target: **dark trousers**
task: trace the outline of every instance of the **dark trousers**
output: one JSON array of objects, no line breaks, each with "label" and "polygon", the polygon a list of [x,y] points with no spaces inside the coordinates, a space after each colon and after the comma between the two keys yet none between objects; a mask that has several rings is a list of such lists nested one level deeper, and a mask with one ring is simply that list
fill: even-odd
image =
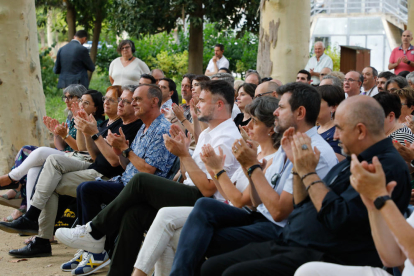
[{"label": "dark trousers", "polygon": [[118,182],[98,181],[90,181],[81,183],[77,188],[77,206],[79,222],[80,225],[84,225],[91,220],[102,210],[101,207],[102,204],[108,204],[114,200],[117,197],[124,187],[122,183]]},{"label": "dark trousers", "polygon": [[302,264],[313,261],[325,261],[324,253],[312,249],[286,246],[280,245],[275,241],[269,241],[260,243],[252,243],[237,250],[210,258],[202,265],[201,272],[201,276],[210,276],[221,275],[225,276],[262,275],[293,276],[295,272]]},{"label": "dark trousers", "polygon": [[171,206],[193,206],[198,198],[203,196],[197,187],[184,185],[164,178],[145,173],[139,173],[134,176],[117,197],[92,220],[92,227],[105,235],[111,235],[119,230],[119,235],[111,261],[111,266],[107,275],[120,275],[130,276],[142,242],[144,232],[149,229],[159,209]]},{"label": "dark trousers", "polygon": [[278,239],[283,228],[271,222],[260,213],[254,212],[250,214],[243,210],[218,201],[210,198],[202,198],[197,201],[182,230],[172,268],[171,275],[175,276],[180,275],[198,275],[201,264],[205,258],[225,253],[242,247],[252,242],[260,242]]}]

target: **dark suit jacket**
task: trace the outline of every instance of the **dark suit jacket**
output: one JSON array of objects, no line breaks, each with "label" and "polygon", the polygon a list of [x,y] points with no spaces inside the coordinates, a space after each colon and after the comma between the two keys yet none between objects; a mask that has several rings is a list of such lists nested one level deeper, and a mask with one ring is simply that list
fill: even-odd
[{"label": "dark suit jacket", "polygon": [[71,84],[81,84],[88,88],[89,84],[87,70],[92,72],[95,70],[95,66],[90,57],[87,49],[81,45],[78,41],[73,40],[63,47],[58,50],[56,62],[53,70],[55,74],[60,74],[58,84],[58,88],[65,88]]}]

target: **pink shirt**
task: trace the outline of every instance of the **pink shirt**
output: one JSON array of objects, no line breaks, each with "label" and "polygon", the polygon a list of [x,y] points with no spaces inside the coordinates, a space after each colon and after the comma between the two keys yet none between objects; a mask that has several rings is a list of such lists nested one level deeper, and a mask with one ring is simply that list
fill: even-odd
[{"label": "pink shirt", "polygon": [[[398,59],[399,58],[404,56],[405,55],[409,61],[414,62],[414,48],[410,43],[408,50],[404,52],[402,46],[394,48],[390,56],[389,63],[396,63]],[[414,71],[414,67],[403,62],[399,62],[401,63],[395,68],[394,67],[394,72],[397,76],[400,72],[404,71],[408,71],[410,72]]]}]

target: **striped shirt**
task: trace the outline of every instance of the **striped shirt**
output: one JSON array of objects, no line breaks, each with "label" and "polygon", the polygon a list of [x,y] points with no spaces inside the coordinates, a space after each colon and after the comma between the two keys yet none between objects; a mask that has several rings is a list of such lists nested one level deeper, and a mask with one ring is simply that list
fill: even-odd
[{"label": "striped shirt", "polygon": [[388,136],[393,140],[395,140],[404,145],[405,144],[404,140],[406,140],[410,143],[413,143],[414,141],[414,135],[411,130],[411,129],[404,125],[403,127],[395,131]]}]

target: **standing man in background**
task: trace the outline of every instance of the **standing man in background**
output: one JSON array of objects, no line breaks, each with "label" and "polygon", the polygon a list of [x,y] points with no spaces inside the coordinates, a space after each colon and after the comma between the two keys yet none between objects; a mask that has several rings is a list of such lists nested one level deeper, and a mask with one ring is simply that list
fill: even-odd
[{"label": "standing man in background", "polygon": [[87,88],[89,85],[89,81],[88,77],[87,70],[92,72],[95,70],[95,66],[90,57],[87,48],[81,46],[88,40],[88,35],[85,30],[81,30],[76,32],[73,40],[58,50],[57,57],[53,70],[55,74],[60,74],[58,84],[58,88],[65,88],[71,84],[81,84]]},{"label": "standing man in background", "polygon": [[309,60],[305,68],[309,73],[310,71],[312,82],[310,83],[314,86],[315,86],[319,85],[320,81],[320,73],[323,68],[327,67],[333,70],[333,62],[331,58],[327,55],[325,53],[324,55],[325,47],[323,43],[324,42],[318,41],[314,44],[314,51],[315,55],[309,59]]},{"label": "standing man in background", "polygon": [[389,61],[388,69],[390,70],[394,69],[394,74],[397,75],[403,71],[407,71],[411,72],[414,71],[414,47],[410,44],[413,38],[411,31],[407,30],[403,32],[401,39],[402,43],[401,46],[394,48],[391,54]]},{"label": "standing man in background", "polygon": [[205,75],[210,76],[214,75],[219,72],[219,68],[229,68],[229,61],[225,58],[223,54],[224,52],[224,45],[222,44],[216,44],[214,48],[215,54],[211,60],[210,60],[205,72]]}]

